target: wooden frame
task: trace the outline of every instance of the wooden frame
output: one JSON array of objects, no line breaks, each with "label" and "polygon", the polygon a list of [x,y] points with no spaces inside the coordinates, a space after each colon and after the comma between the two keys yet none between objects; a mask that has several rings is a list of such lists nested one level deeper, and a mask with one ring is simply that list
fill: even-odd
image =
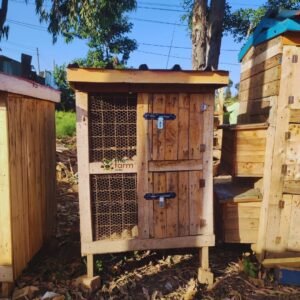
[{"label": "wooden frame", "polygon": [[[214,246],[213,219],[212,181],[213,174],[212,157],[213,131],[214,88],[228,84],[227,72],[161,71],[78,69],[68,69],[68,79],[76,91],[77,129],[81,238],[81,245],[82,255],[88,255],[88,268],[87,273],[90,278],[93,274],[93,254],[130,251],[136,250],[193,247],[200,248],[201,260],[201,269],[199,273],[199,280],[204,283],[211,283],[213,277],[208,266],[208,247]],[[110,92],[125,93],[137,90],[137,158],[131,160],[132,168],[116,172],[112,169],[108,173],[101,170],[101,162],[89,162],[89,129],[88,108],[89,95],[98,91],[104,93]],[[129,239],[103,240],[93,240],[90,175],[94,174],[123,173],[132,173],[137,172],[138,237]],[[163,212],[158,209],[158,200],[152,201],[145,201],[144,194],[158,190],[162,192],[168,186],[177,186],[179,179],[182,185],[175,202],[169,202],[167,210]],[[166,124],[166,137],[163,131],[158,131],[154,122],[144,119],[144,114],[148,112],[164,113],[165,109],[179,117],[175,121]],[[167,218],[171,221],[160,228],[158,224],[154,222],[155,218]],[[183,222],[188,222],[188,228],[178,228],[177,220],[173,222],[173,217],[178,218]],[[204,129],[192,125],[203,124]],[[179,211],[179,203],[186,206]]]}]

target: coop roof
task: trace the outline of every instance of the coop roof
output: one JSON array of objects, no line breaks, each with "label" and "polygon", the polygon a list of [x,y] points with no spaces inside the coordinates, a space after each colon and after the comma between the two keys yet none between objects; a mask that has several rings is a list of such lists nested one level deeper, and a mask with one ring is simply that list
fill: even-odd
[{"label": "coop roof", "polygon": [[222,87],[228,84],[228,71],[190,71],[154,70],[139,70],[135,69],[117,70],[116,69],[112,70],[95,68],[69,68],[67,71],[67,77],[72,87],[78,90],[94,91],[97,90],[114,92],[115,91],[124,91],[133,92],[155,90],[155,89],[174,92],[180,91],[201,89],[205,88],[209,89]]},{"label": "coop roof", "polygon": [[246,43],[239,53],[239,61],[241,61],[251,47],[257,45],[274,38],[287,32],[300,32],[300,10],[276,10],[274,11],[269,11],[266,15],[258,25],[255,29],[252,35],[251,35]]},{"label": "coop roof", "polygon": [[37,83],[33,81],[18,77],[5,74],[0,72],[0,92],[5,92],[27,96],[38,99],[51,101],[56,103],[60,102],[60,92],[54,89]]}]

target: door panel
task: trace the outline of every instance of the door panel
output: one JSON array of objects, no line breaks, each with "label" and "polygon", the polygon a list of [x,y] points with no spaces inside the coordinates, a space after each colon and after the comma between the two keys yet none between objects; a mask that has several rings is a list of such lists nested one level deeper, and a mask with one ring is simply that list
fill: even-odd
[{"label": "door panel", "polygon": [[[172,192],[176,193],[176,197],[171,199],[165,199],[163,207],[159,205],[159,200],[145,200],[140,196],[140,201],[149,201],[153,204],[147,206],[149,219],[149,237],[159,238],[183,236],[200,234],[201,220],[203,204],[203,190],[204,182],[202,177],[203,161],[203,151],[206,149],[203,146],[203,113],[200,109],[205,97],[203,95],[195,94],[191,95],[185,94],[154,94],[148,97],[149,101],[148,105],[149,113],[170,114],[176,115],[176,120],[165,120],[162,129],[158,129],[157,120],[144,120],[147,124],[148,128],[146,137],[148,148],[150,152],[145,159],[145,165],[147,163],[148,193],[165,193]],[[144,176],[140,173],[137,177]],[[138,114],[138,118],[144,117]]]}]

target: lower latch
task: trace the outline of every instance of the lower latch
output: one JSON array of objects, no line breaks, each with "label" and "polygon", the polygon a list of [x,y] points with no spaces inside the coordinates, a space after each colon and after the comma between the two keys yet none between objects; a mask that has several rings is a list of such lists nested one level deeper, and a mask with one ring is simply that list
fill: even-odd
[{"label": "lower latch", "polygon": [[157,120],[157,128],[159,129],[163,129],[164,127],[164,121],[167,120],[174,120],[176,119],[176,115],[175,114],[171,114],[155,113],[145,113],[144,116],[145,119],[148,120]]},{"label": "lower latch", "polygon": [[164,208],[165,206],[165,199],[171,199],[176,197],[176,193],[172,192],[168,192],[164,193],[146,193],[144,196],[145,199],[148,200],[159,200],[159,207]]}]

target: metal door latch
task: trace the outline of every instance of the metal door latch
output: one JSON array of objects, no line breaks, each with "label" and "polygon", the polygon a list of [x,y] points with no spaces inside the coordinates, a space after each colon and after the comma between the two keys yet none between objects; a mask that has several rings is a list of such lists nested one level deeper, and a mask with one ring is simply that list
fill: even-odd
[{"label": "metal door latch", "polygon": [[172,192],[169,192],[165,193],[148,193],[144,195],[144,198],[147,200],[159,200],[159,206],[160,208],[164,208],[165,206],[165,200],[167,199],[171,199],[176,197],[176,193]]},{"label": "metal door latch", "polygon": [[174,120],[176,119],[176,115],[175,114],[171,114],[155,113],[145,113],[144,116],[145,119],[148,120],[157,120],[157,128],[159,129],[163,129],[164,127],[164,121],[167,120]]}]

